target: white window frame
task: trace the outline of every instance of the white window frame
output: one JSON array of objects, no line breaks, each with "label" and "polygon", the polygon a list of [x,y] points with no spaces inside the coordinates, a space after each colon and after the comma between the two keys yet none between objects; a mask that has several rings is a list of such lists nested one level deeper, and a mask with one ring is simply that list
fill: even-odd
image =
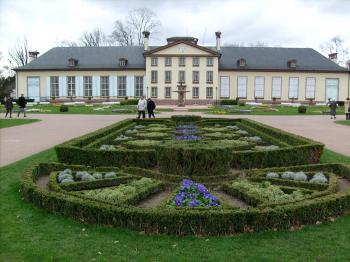
[{"label": "white window frame", "polygon": [[157,98],[158,96],[158,88],[156,86],[152,86],[151,89],[151,97],[153,98]]},{"label": "white window frame", "polygon": [[265,90],[265,77],[261,76],[257,76],[256,75],[255,80],[254,97],[257,98],[263,99],[264,98]]},{"label": "white window frame", "polygon": [[182,56],[180,56],[179,59],[179,66],[185,66],[186,62],[186,57]]},{"label": "white window frame", "polygon": [[328,81],[335,80],[336,80],[337,84],[337,96],[336,100],[339,100],[339,78],[326,78],[325,81],[325,101],[328,101],[327,93]]},{"label": "white window frame", "polygon": [[92,97],[92,91],[93,93],[92,84],[92,76],[84,76],[83,79],[83,87],[84,97]]},{"label": "white window frame", "polygon": [[305,99],[315,99],[316,83],[316,78],[314,77],[307,77],[305,81]]},{"label": "white window frame", "polygon": [[199,71],[192,71],[192,79],[193,83],[199,83]]},{"label": "white window frame", "polygon": [[151,73],[151,83],[157,83],[158,81],[158,71],[154,70],[152,70]]},{"label": "white window frame", "polygon": [[[291,99],[298,99],[299,95],[299,78],[297,77],[290,77],[289,79],[289,83],[288,98]],[[295,81],[294,83],[292,82]]]},{"label": "white window frame", "polygon": [[183,81],[184,83],[186,80],[185,71],[184,70],[180,70],[179,73],[179,82]]},{"label": "white window frame", "polygon": [[171,98],[171,87],[170,86],[166,86],[165,89],[165,98]]},{"label": "white window frame", "polygon": [[271,96],[273,100],[273,98],[277,99],[280,99],[282,95],[282,77],[272,77],[272,81]]},{"label": "white window frame", "polygon": [[165,73],[165,83],[171,83],[172,82],[172,78],[171,80],[172,76],[172,71],[168,70],[166,70]]},{"label": "white window frame", "polygon": [[240,98],[246,99],[247,97],[248,78],[247,76],[239,76],[237,79],[237,97]]},{"label": "white window frame", "polygon": [[110,93],[108,92],[110,91],[109,88],[109,76],[100,76],[100,91],[101,97],[109,97]]},{"label": "white window frame", "polygon": [[53,97],[59,97],[59,76],[50,76],[50,96]]},{"label": "white window frame", "polygon": [[127,95],[127,77],[125,76],[118,76],[117,87],[117,97],[126,97]]},{"label": "white window frame", "polygon": [[[230,77],[228,76],[220,76],[220,98],[229,98],[230,96]],[[228,85],[226,89],[222,88],[224,87],[223,84],[223,79],[228,79]]]},{"label": "white window frame", "polygon": [[141,97],[145,94],[143,94],[144,90],[143,81],[143,76],[135,76],[134,80],[135,86],[135,97]]},{"label": "white window frame", "polygon": [[214,57],[207,57],[207,66],[213,66],[214,63],[213,58]]},{"label": "white window frame", "polygon": [[192,97],[195,98],[199,98],[199,87],[195,86],[197,87],[193,87],[192,92]]},{"label": "white window frame", "polygon": [[197,67],[198,66],[200,65],[200,58],[198,57],[193,57],[193,66]]},{"label": "white window frame", "polygon": [[209,83],[213,83],[213,71],[206,71],[206,82]]},{"label": "white window frame", "polygon": [[67,97],[75,97],[76,95],[76,77],[74,76],[68,76],[66,77],[67,87]]},{"label": "white window frame", "polygon": [[165,57],[165,61],[164,59],[165,63],[164,61],[165,65],[166,66],[171,66],[172,64],[172,57]]},{"label": "white window frame", "polygon": [[213,87],[207,87],[206,90],[206,97],[209,98],[213,98]]},{"label": "white window frame", "polygon": [[157,66],[158,64],[158,57],[153,57],[152,55],[151,60],[151,66]]}]

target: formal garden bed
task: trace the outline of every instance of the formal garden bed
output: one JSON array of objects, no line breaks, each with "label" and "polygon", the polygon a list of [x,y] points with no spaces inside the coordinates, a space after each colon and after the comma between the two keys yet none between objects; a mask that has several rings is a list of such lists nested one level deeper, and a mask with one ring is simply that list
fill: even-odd
[{"label": "formal garden bed", "polygon": [[245,119],[232,120],[220,119],[205,119],[190,116],[178,117],[170,119],[152,120],[127,120],[57,146],[56,151],[60,163],[39,163],[26,170],[22,178],[22,194],[26,200],[49,211],[82,221],[120,227],[125,227],[149,233],[164,233],[182,235],[190,234],[203,235],[222,235],[273,229],[283,229],[326,220],[330,217],[342,215],[350,209],[350,166],[338,164],[318,164],[324,145]]}]

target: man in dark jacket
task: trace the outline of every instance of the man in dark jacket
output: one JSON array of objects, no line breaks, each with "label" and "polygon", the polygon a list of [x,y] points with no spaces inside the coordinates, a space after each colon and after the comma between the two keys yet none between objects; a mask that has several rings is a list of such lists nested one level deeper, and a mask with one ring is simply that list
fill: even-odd
[{"label": "man in dark jacket", "polygon": [[20,109],[18,113],[18,117],[19,117],[21,112],[23,112],[24,116],[25,117],[26,117],[26,113],[25,111],[27,102],[23,94],[21,94],[21,96],[18,100],[17,102],[19,106],[19,110]]},{"label": "man in dark jacket", "polygon": [[9,113],[10,118],[12,118],[12,117],[13,101],[10,95],[5,98],[5,100],[6,98],[5,103],[6,112],[5,119]]},{"label": "man in dark jacket", "polygon": [[154,119],[155,118],[154,111],[156,107],[155,103],[150,97],[147,101],[147,109],[149,118],[151,118],[152,115]]}]

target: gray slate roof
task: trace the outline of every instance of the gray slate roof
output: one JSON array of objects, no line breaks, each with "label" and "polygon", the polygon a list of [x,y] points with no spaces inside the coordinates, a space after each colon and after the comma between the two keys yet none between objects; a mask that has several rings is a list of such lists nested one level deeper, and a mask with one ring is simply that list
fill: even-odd
[{"label": "gray slate roof", "polygon": [[[345,72],[349,70],[331,61],[313,49],[309,48],[293,48],[259,47],[227,47],[223,46],[220,51],[222,55],[220,59],[219,69],[246,70],[294,70],[288,68],[287,61],[293,59],[297,59],[297,66],[296,70],[325,71],[334,71]],[[30,63],[16,70],[48,70],[53,69],[66,70],[103,69],[125,69],[119,66],[119,59],[124,58],[128,59],[127,69],[145,69],[145,59],[143,55],[143,47],[114,47],[57,47],[53,48]],[[68,67],[68,58],[73,58],[79,61],[77,66],[73,68]],[[241,58],[246,59],[246,68],[240,69],[237,65],[237,60]],[[208,48],[215,50],[214,46],[208,46]],[[151,49],[156,48],[152,46]]]}]

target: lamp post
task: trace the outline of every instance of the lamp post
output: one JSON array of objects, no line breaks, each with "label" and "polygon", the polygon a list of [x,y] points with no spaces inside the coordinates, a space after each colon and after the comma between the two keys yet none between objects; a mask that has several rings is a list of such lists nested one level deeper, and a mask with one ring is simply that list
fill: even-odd
[{"label": "lamp post", "polygon": [[148,91],[149,87],[147,85],[146,90],[146,99],[148,99]]},{"label": "lamp post", "polygon": [[216,105],[218,105],[218,88],[216,85]]}]

